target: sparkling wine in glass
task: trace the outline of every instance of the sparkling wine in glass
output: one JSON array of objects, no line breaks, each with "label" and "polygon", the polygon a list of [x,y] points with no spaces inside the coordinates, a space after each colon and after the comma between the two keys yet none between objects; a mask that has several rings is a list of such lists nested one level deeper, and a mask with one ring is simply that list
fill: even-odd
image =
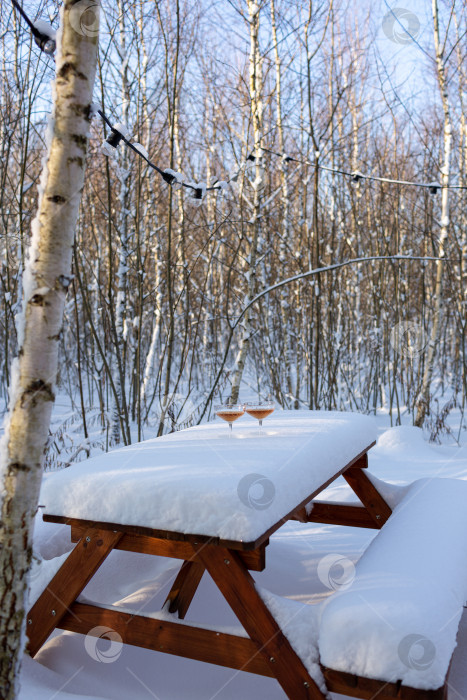
[{"label": "sparkling wine in glass", "polygon": [[269,399],[265,401],[260,401],[256,403],[252,403],[252,402],[245,404],[245,411],[251,416],[259,421],[259,431],[261,435],[262,421],[267,417],[273,413],[275,407],[273,401]]},{"label": "sparkling wine in glass", "polygon": [[215,411],[217,416],[226,421],[229,425],[230,431],[229,435],[231,438],[232,430],[232,423],[243,415],[244,415],[245,411],[243,404],[233,404],[228,403],[215,406]]}]

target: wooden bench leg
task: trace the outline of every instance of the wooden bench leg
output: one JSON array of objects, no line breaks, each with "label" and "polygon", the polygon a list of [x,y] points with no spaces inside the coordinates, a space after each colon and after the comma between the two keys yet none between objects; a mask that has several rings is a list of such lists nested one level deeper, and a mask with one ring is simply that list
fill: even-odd
[{"label": "wooden bench leg", "polygon": [[203,575],[205,569],[203,565],[196,561],[184,561],[171,589],[166,599],[163,607],[168,606],[168,610],[171,614],[177,612],[180,619],[184,618],[186,614]]},{"label": "wooden bench leg", "polygon": [[36,654],[73,603],[124,533],[107,530],[101,530],[89,529],[82,537],[52,580],[28,613],[27,620],[27,634],[29,638],[28,648],[32,657]]},{"label": "wooden bench leg", "polygon": [[377,527],[381,528],[393,512],[384,499],[375,487],[361,467],[352,466],[342,474],[344,478],[363,504]]},{"label": "wooden bench leg", "polygon": [[193,545],[198,556],[241,623],[252,641],[256,643],[266,657],[275,676],[290,700],[324,700],[324,695],[310,676],[301,660],[294,651],[271,613],[257,592],[254,581],[245,565],[235,551],[216,547],[206,547]]}]

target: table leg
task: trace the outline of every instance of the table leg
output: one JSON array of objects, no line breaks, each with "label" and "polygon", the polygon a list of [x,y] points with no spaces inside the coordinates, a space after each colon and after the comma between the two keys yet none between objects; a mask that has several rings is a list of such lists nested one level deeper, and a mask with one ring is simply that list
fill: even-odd
[{"label": "table leg", "polygon": [[123,532],[114,532],[110,530],[103,530],[89,529],[84,534],[52,580],[28,613],[26,631],[29,638],[28,650],[32,657],[36,654],[67,611],[122,536]]},{"label": "table leg", "polygon": [[393,512],[384,499],[373,484],[363,469],[357,466],[353,466],[344,472],[343,476],[354,492],[363,504],[378,528],[381,528]]},{"label": "table leg", "polygon": [[184,561],[171,589],[166,599],[163,607],[168,606],[168,610],[171,614],[177,612],[180,619],[184,619],[205,570],[204,566],[196,561]]},{"label": "table leg", "polygon": [[211,547],[194,546],[195,551],[244,628],[252,641],[257,643],[261,653],[265,655],[275,676],[290,700],[324,700],[324,695],[310,676],[301,660],[294,651],[271,613],[257,592],[254,581],[245,565],[235,551],[215,546]]}]

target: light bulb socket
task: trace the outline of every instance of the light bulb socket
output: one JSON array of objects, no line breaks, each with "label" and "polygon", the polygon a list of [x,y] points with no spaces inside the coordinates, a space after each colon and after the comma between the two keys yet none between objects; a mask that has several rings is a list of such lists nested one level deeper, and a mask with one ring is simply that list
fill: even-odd
[{"label": "light bulb socket", "polygon": [[40,49],[42,51],[48,55],[53,55],[56,49],[56,43],[54,39],[50,37],[45,34],[34,34],[34,40],[36,44]]},{"label": "light bulb socket", "polygon": [[170,185],[176,180],[176,177],[173,175],[167,172],[163,172],[161,175],[164,181]]},{"label": "light bulb socket", "polygon": [[111,146],[116,149],[119,144],[123,138],[123,136],[121,133],[114,129],[112,129],[110,135],[107,137],[106,142]]}]

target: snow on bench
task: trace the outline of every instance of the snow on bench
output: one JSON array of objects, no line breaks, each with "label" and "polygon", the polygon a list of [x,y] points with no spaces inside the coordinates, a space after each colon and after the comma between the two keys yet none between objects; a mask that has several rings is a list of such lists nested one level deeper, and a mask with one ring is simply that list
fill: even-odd
[{"label": "snow on bench", "polygon": [[188,533],[247,543],[254,541],[329,480],[376,440],[375,420],[368,416],[341,412],[309,411],[277,411],[263,423],[263,436],[258,436],[257,422],[245,416],[235,423],[231,440],[226,423],[215,422],[143,442],[81,462],[59,472],[46,475],[40,498],[47,515],[99,522],[121,524],[181,533]]},{"label": "snow on bench", "polygon": [[443,687],[456,643],[457,632],[467,595],[467,482],[453,479],[434,478],[420,480],[413,483],[386,523],[357,563],[355,576],[349,586],[327,599],[323,606],[319,630],[319,652],[322,666],[357,676],[428,690]]}]

